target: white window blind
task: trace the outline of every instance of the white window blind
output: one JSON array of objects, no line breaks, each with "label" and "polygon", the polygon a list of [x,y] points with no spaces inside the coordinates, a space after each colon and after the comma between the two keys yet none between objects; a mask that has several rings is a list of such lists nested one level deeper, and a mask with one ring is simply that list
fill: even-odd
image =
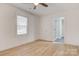
[{"label": "white window blind", "polygon": [[17,16],[17,35],[20,35],[27,34],[27,17],[19,16]]}]

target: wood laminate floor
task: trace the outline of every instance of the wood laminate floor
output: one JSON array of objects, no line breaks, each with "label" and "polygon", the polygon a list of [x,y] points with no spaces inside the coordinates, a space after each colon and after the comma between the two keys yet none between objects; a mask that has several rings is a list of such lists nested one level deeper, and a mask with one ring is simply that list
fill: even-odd
[{"label": "wood laminate floor", "polygon": [[58,44],[52,42],[40,41],[36,41],[34,42],[33,42],[29,44],[22,45],[18,47],[14,48],[4,51],[0,52],[0,56],[78,56],[79,54],[79,47],[77,46],[68,45]]}]

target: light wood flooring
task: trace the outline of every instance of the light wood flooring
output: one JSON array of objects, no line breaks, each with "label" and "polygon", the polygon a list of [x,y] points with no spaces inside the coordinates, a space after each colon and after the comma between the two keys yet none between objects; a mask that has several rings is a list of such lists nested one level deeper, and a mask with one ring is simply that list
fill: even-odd
[{"label": "light wood flooring", "polygon": [[78,56],[79,54],[79,47],[77,46],[68,45],[58,44],[52,42],[40,41],[37,41],[27,44],[22,45],[18,47],[14,48],[4,51],[0,52],[0,56]]}]

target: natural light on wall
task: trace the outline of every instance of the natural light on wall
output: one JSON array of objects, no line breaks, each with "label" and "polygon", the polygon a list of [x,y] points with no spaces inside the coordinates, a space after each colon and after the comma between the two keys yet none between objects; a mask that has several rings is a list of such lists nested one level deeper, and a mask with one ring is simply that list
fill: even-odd
[{"label": "natural light on wall", "polygon": [[20,35],[27,34],[27,17],[19,16],[17,16],[17,35]]}]

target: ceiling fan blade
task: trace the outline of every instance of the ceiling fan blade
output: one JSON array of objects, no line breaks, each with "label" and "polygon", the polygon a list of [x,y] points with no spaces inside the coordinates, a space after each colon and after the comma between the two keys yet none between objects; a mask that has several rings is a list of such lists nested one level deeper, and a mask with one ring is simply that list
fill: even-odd
[{"label": "ceiling fan blade", "polygon": [[38,3],[45,7],[48,7],[48,5],[44,3]]},{"label": "ceiling fan blade", "polygon": [[33,9],[36,9],[36,7],[35,5]]}]

